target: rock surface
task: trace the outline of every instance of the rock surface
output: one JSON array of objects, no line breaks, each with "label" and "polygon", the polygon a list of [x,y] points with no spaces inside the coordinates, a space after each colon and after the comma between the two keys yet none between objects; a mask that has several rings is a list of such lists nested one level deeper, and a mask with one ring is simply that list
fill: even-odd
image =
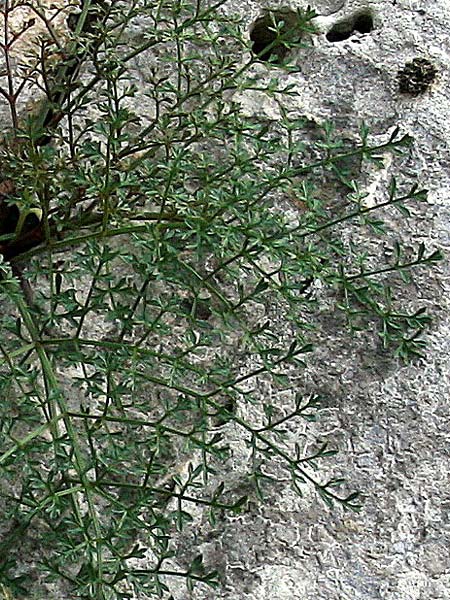
[{"label": "rock surface", "polygon": [[[341,450],[331,467],[367,496],[361,514],[345,514],[325,509],[311,491],[301,500],[290,491],[288,483],[282,480],[265,505],[254,505],[240,517],[226,518],[212,529],[200,511],[195,522],[179,539],[180,565],[202,551],[207,567],[220,571],[225,588],[213,591],[199,587],[189,594],[183,585],[173,591],[175,600],[394,600],[444,600],[450,597],[450,430],[447,422],[450,405],[450,283],[446,261],[431,272],[425,269],[415,274],[413,297],[435,315],[428,337],[427,358],[407,367],[385,356],[361,340],[330,329],[299,385],[321,393],[327,403],[316,430]],[[418,0],[319,0],[310,3],[319,15],[315,21],[320,31],[311,47],[293,52],[291,60],[300,66],[300,73],[279,75],[294,85],[300,95],[285,101],[291,113],[319,122],[332,119],[340,133],[353,136],[363,121],[369,125],[375,140],[396,125],[416,139],[409,157],[387,164],[386,170],[366,173],[370,194],[381,193],[393,173],[411,179],[430,190],[426,206],[413,207],[411,219],[392,218],[391,230],[399,239],[412,233],[417,242],[424,241],[445,251],[450,249],[450,89],[449,0],[435,0],[431,3]],[[437,76],[424,92],[417,96],[399,93],[398,72],[414,58],[426,58],[436,67]],[[261,95],[239,98],[245,111],[277,119],[277,106]],[[229,0],[228,9],[247,18],[248,31],[268,4],[260,2]],[[229,478],[238,480],[240,462],[246,459],[246,451],[235,438]],[[145,86],[146,61],[134,64],[133,79]],[[374,29],[365,33],[357,30],[357,18],[371,17]],[[260,64],[261,80],[267,79],[270,66]],[[292,1],[288,8],[306,7],[306,2]],[[343,40],[329,41],[333,28]],[[303,432],[289,431],[293,437]]]},{"label": "rock surface", "polygon": [[[367,349],[361,341],[329,332],[326,346],[335,353],[331,364],[326,350],[317,354],[305,377],[304,385],[320,391],[328,401],[319,426],[340,449],[336,469],[367,496],[360,514],[330,512],[319,505],[314,493],[299,501],[282,482],[267,503],[238,518],[227,520],[210,533],[200,518],[195,528],[182,539],[180,548],[190,557],[195,549],[203,551],[206,564],[224,575],[225,591],[196,590],[190,595],[181,587],[175,598],[242,600],[422,600],[450,598],[450,463],[448,415],[449,411],[450,371],[449,269],[445,261],[431,273],[415,273],[415,295],[434,315],[434,324],[428,336],[427,358],[407,367]],[[414,209],[412,218],[391,223],[397,238],[412,233],[417,242],[423,241],[448,252],[450,245],[450,151],[449,24],[450,6],[446,0],[429,3],[411,0],[359,2],[322,0],[311,4],[320,15],[315,21],[322,33],[313,39],[313,46],[291,56],[302,72],[285,76],[301,94],[288,102],[290,111],[318,122],[333,120],[339,132],[352,133],[365,120],[376,137],[396,125],[416,139],[409,157],[373,177],[371,191],[377,194],[393,174],[413,179],[429,190],[427,205]],[[436,67],[437,77],[424,93],[414,96],[399,92],[398,72],[414,58],[426,58]],[[336,24],[349,23],[361,13],[373,16],[373,30],[368,33],[353,32],[346,40],[330,42],[326,35]],[[277,107],[261,97],[241,98],[245,110],[277,118]],[[248,16],[249,29],[268,4],[250,1],[233,4],[233,9]],[[291,2],[288,8],[305,7],[305,2]],[[261,66],[262,78],[267,67]]]}]

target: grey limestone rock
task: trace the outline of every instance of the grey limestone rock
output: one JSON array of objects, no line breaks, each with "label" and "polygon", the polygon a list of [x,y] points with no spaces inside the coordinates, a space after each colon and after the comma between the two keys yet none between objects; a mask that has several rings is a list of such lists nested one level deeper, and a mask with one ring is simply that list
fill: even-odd
[{"label": "grey limestone rock", "polygon": [[[339,474],[344,474],[367,496],[361,514],[342,514],[321,509],[313,493],[300,502],[282,482],[266,505],[218,525],[213,535],[207,535],[201,516],[194,537],[181,538],[179,547],[189,555],[194,544],[204,552],[206,564],[223,572],[225,591],[196,591],[189,597],[181,588],[175,599],[273,600],[444,600],[450,597],[450,431],[448,426],[450,379],[449,269],[446,260],[431,273],[416,273],[414,287],[420,304],[429,307],[435,318],[429,333],[427,359],[406,367],[369,349],[363,341],[329,330],[326,347],[334,349],[332,361],[327,350],[316,352],[302,383],[306,389],[318,389],[328,401],[318,429],[327,431],[340,450],[336,464]],[[392,174],[413,178],[429,190],[427,205],[415,208],[411,219],[394,219],[390,224],[398,239],[412,232],[416,241],[424,241],[449,252],[450,135],[449,38],[450,5],[444,0],[428,3],[417,0],[323,1],[311,3],[319,15],[315,21],[320,30],[311,47],[292,55],[301,72],[285,76],[299,90],[299,97],[286,100],[292,113],[319,122],[331,119],[342,133],[351,135],[364,120],[377,137],[396,125],[415,138],[413,151],[400,163],[388,164],[382,172],[367,173],[370,193],[378,194]],[[397,74],[414,59],[427,59],[437,70],[432,82],[418,96],[402,92]],[[330,41],[327,36],[334,26],[340,32],[360,14],[372,16],[374,28],[369,32],[352,31],[344,40]],[[254,96],[242,99],[244,110],[277,119],[277,106]],[[268,5],[247,2],[245,7],[231,1],[235,10],[249,15],[249,27]],[[305,7],[305,2],[291,2],[288,8]]]},{"label": "grey limestone rock", "polygon": [[[359,515],[326,510],[311,491],[300,499],[290,491],[288,482],[281,481],[265,505],[252,504],[249,511],[237,517],[226,517],[211,530],[205,514],[198,510],[194,523],[177,539],[181,566],[201,550],[207,566],[222,573],[224,589],[213,591],[198,587],[190,595],[183,585],[173,591],[175,600],[450,600],[450,282],[449,266],[445,261],[431,272],[422,270],[415,275],[412,296],[417,304],[427,306],[435,317],[428,335],[427,359],[406,366],[380,353],[365,340],[332,329],[326,330],[326,346],[320,345],[297,384],[308,391],[319,391],[327,403],[316,430],[341,450],[330,469],[346,478],[367,497]],[[389,224],[397,239],[413,232],[414,238],[448,252],[450,248],[450,68],[450,5],[447,0],[319,0],[310,3],[316,11],[319,35],[312,37],[312,46],[293,52],[291,58],[300,68],[299,72],[279,75],[294,85],[300,96],[285,99],[290,113],[317,123],[332,120],[342,135],[353,137],[364,120],[371,129],[373,139],[381,139],[396,125],[416,139],[409,157],[387,163],[384,170],[364,173],[369,194],[381,194],[393,173],[415,181],[429,190],[427,204],[412,208],[412,218],[392,217]],[[427,59],[437,71],[433,79],[417,96],[404,92],[399,85],[399,72],[415,59]],[[297,0],[282,4],[229,0],[224,9],[244,16],[249,30],[266,8],[305,8],[307,3]],[[270,119],[278,118],[278,107],[266,97],[251,94],[238,98],[244,111]],[[233,452],[226,476],[238,486],[241,465],[247,453],[230,425],[229,433]],[[135,60],[129,77],[144,91],[152,59]],[[136,102],[144,113],[152,108],[138,92]],[[264,64],[258,66],[262,82],[270,76],[269,67]],[[135,22],[131,33],[138,36],[146,23]],[[292,437],[304,432],[288,431]]]}]

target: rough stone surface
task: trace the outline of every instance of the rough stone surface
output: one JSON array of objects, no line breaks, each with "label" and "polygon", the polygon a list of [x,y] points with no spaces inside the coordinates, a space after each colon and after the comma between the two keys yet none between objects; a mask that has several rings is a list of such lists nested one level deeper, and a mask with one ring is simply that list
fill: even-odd
[{"label": "rough stone surface", "polygon": [[[227,517],[212,529],[200,510],[194,523],[179,540],[180,565],[202,551],[207,566],[222,573],[224,588],[215,592],[200,587],[190,594],[184,586],[173,591],[175,600],[413,600],[450,599],[450,435],[448,423],[450,387],[450,280],[446,261],[437,268],[418,272],[411,290],[411,303],[428,307],[436,317],[429,334],[427,358],[407,367],[387,357],[363,338],[352,338],[333,329],[322,333],[321,345],[311,359],[311,366],[297,383],[306,390],[320,392],[327,402],[316,430],[341,450],[332,463],[333,472],[344,476],[367,497],[361,514],[344,514],[324,508],[311,490],[300,500],[283,479],[264,505],[254,505],[240,517]],[[373,139],[385,139],[385,133],[395,125],[415,137],[415,145],[408,158],[387,163],[386,170],[365,173],[370,194],[381,194],[392,173],[400,174],[429,189],[427,205],[413,208],[411,219],[391,218],[391,232],[399,239],[412,233],[417,242],[424,241],[444,251],[450,249],[450,140],[449,36],[450,6],[447,0],[428,2],[417,0],[319,0],[310,3],[320,16],[315,21],[321,31],[310,48],[297,51],[292,58],[301,68],[300,73],[279,76],[295,85],[301,96],[285,101],[292,113],[319,123],[332,119],[340,132],[352,137],[363,120],[371,127]],[[437,69],[437,77],[424,94],[414,97],[399,93],[397,75],[402,67],[416,57],[429,59]],[[329,42],[325,35],[335,25],[370,9],[375,26],[371,33],[355,33],[342,42]],[[264,96],[254,94],[240,99],[244,110],[277,119],[278,107]],[[230,0],[229,9],[246,17],[249,28],[265,7],[278,8],[274,3]],[[233,453],[228,476],[238,487],[240,467],[248,455],[230,426]],[[145,86],[147,68],[143,59],[134,65],[132,77]],[[269,66],[259,65],[262,81],[270,78]],[[291,0],[289,8],[306,7],[306,2]],[[289,431],[292,438],[305,432]]]},{"label": "rough stone surface", "polygon": [[[278,600],[421,600],[450,598],[450,481],[448,424],[450,380],[449,272],[446,261],[432,272],[417,272],[411,296],[434,313],[434,324],[428,336],[427,359],[406,367],[368,347],[366,341],[328,330],[323,349],[317,351],[302,383],[308,389],[319,391],[328,401],[317,430],[340,449],[335,471],[348,477],[353,485],[367,496],[361,514],[346,514],[325,510],[312,492],[299,501],[282,481],[265,506],[255,506],[248,514],[220,523],[211,534],[202,516],[179,543],[188,558],[201,549],[207,565],[224,573],[224,591],[197,590],[190,595],[180,587],[175,599]],[[449,249],[450,128],[448,27],[450,6],[446,0],[430,3],[411,0],[359,2],[358,0],[312,2],[320,16],[315,21],[322,32],[309,48],[292,57],[302,70],[284,78],[294,83],[301,95],[286,102],[293,113],[320,122],[333,120],[341,132],[351,135],[364,120],[377,138],[397,124],[416,141],[408,159],[387,166],[384,171],[368,173],[368,190],[379,195],[392,174],[413,178],[429,190],[427,205],[415,208],[412,219],[392,219],[392,231],[399,240],[412,232],[415,239],[445,250]],[[399,93],[397,72],[415,57],[429,59],[437,68],[437,77],[425,93],[416,97]],[[370,9],[375,29],[367,34],[356,33],[345,41],[330,43],[325,35],[334,25]],[[240,99],[246,112],[277,119],[277,106],[261,94]],[[233,9],[248,15],[249,28],[268,4],[247,1],[244,6],[234,2]],[[237,452],[234,468],[237,473],[243,456]],[[305,7],[305,2],[290,2],[288,8]],[[260,65],[261,78],[267,77],[267,66]]]}]

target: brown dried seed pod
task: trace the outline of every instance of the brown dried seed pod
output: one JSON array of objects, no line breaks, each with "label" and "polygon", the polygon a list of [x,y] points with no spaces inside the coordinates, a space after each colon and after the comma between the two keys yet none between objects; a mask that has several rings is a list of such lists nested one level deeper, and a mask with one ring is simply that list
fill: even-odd
[{"label": "brown dried seed pod", "polygon": [[436,67],[428,60],[424,58],[415,58],[410,62],[406,63],[404,67],[399,71],[398,76],[399,89],[401,93],[417,96],[425,92],[436,77],[437,71]]}]

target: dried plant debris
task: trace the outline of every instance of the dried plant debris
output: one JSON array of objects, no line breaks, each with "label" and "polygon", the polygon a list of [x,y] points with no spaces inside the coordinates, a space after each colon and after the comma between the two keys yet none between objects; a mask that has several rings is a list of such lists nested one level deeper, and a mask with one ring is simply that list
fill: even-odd
[{"label": "dried plant debris", "polygon": [[437,74],[437,69],[428,59],[422,58],[416,58],[405,64],[404,68],[399,71],[398,75],[399,89],[401,93],[414,96],[418,96],[424,93],[434,81]]}]

